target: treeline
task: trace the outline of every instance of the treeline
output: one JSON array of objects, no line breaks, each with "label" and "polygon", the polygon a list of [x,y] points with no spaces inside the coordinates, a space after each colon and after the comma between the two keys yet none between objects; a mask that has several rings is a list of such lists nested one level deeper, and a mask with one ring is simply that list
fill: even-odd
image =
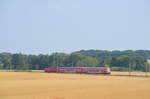
[{"label": "treeline", "polygon": [[113,56],[138,56],[142,57],[146,59],[150,59],[150,50],[134,50],[136,51],[132,50],[128,50],[122,51],[116,50],[112,51],[104,50],[82,50],[77,52],[84,54],[82,55],[90,56],[94,56],[98,57],[102,58],[100,57]]},{"label": "treeline", "polygon": [[[50,55],[42,55],[44,54],[36,55],[26,55],[19,53],[14,54],[8,53],[0,53],[0,69],[4,69],[23,70],[41,70],[45,68],[46,67],[51,67],[72,66],[70,67],[79,66],[94,66],[99,67],[103,66],[108,67],[108,66],[115,70],[128,70],[130,66],[130,69],[140,71],[146,71],[146,66],[149,66],[146,59],[140,56],[131,56],[127,55],[113,56],[102,56],[102,57],[94,55],[85,55],[82,50],[81,52],[75,52],[70,54],[62,53],[54,53]],[[88,54],[90,54],[89,52]]]}]

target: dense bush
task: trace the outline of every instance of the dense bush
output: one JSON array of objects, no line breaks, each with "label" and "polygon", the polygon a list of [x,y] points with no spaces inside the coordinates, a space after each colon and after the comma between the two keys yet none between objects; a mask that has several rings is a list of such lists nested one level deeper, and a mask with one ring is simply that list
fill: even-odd
[{"label": "dense bush", "polygon": [[111,69],[110,67],[111,71],[129,71],[129,68],[123,67],[111,67]]}]

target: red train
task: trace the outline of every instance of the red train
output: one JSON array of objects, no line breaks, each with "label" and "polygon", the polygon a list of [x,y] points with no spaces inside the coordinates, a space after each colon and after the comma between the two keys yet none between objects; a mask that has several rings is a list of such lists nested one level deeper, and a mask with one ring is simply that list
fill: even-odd
[{"label": "red train", "polygon": [[109,68],[103,67],[58,67],[56,68],[46,68],[44,69],[46,73],[47,72],[51,72],[66,73],[85,73],[100,74],[110,74],[111,73]]}]

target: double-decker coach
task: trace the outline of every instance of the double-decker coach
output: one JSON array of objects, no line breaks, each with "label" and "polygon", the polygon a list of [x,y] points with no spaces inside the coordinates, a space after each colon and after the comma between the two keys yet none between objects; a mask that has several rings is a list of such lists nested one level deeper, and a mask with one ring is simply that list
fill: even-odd
[{"label": "double-decker coach", "polygon": [[66,73],[84,73],[99,74],[110,74],[111,73],[109,68],[107,67],[57,67],[55,68],[46,68],[44,69],[46,73],[47,72],[51,72]]}]

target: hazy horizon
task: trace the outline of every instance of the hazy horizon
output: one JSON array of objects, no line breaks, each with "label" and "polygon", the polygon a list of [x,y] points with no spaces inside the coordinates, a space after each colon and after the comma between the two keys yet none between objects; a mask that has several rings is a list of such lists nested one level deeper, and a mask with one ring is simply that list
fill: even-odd
[{"label": "hazy horizon", "polygon": [[4,52],[1,51],[0,53],[7,53],[16,54],[20,53],[26,55],[41,55],[39,54],[46,55],[52,55],[54,53],[61,53],[70,54],[76,52],[81,51],[85,50],[84,51],[94,50],[105,51],[111,51],[109,52],[118,51],[122,51],[120,52],[125,51],[130,51],[128,50],[137,51],[141,50],[144,51],[150,51],[150,50],[146,50],[142,49],[136,50],[129,49],[125,50],[108,50],[94,49],[81,49],[83,50],[78,50],[70,52],[54,51],[52,53],[52,51],[48,53],[30,53],[16,52],[10,52],[2,51]]},{"label": "hazy horizon", "polygon": [[26,54],[50,54],[54,52],[63,52],[68,53],[81,50],[88,50],[92,49],[97,50],[150,50],[150,46],[148,46],[150,41],[149,37],[150,37],[150,0],[92,0],[94,1],[88,0],[59,0],[55,1],[49,0],[0,0],[0,52],[20,53],[19,52]]}]

